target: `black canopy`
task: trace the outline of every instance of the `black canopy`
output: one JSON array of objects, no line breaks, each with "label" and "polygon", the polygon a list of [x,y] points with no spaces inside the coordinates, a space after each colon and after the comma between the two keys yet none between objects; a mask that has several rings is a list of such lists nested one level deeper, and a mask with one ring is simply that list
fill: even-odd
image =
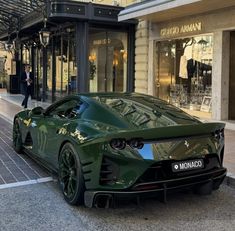
[{"label": "black canopy", "polygon": [[29,14],[34,11],[41,11],[43,10],[43,6],[46,1],[44,0],[0,0],[0,34],[5,33],[10,33],[16,31],[20,29],[21,19],[28,14]]}]

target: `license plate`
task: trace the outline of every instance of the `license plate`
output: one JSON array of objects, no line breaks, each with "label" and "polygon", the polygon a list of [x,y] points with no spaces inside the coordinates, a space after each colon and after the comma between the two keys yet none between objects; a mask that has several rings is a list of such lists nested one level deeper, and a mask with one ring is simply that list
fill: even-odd
[{"label": "license plate", "polygon": [[172,171],[175,172],[186,171],[200,169],[204,168],[204,163],[203,159],[197,159],[195,160],[191,160],[176,162],[172,163]]}]

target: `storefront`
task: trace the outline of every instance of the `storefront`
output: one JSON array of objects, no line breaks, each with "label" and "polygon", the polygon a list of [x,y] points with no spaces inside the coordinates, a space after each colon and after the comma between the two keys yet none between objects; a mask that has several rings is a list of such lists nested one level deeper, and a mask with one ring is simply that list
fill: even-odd
[{"label": "storefront", "polygon": [[[144,1],[144,2],[125,9],[119,15],[119,21],[132,18],[136,18],[140,19],[139,25],[141,25],[137,31],[137,40],[143,39],[143,34],[148,41],[145,50],[147,50],[146,58],[148,58],[146,63],[140,62],[136,64],[136,85],[139,86],[144,79],[140,65],[147,67],[146,81],[148,86],[146,89],[138,87],[137,91],[143,92],[154,95],[169,102],[191,114],[198,117],[219,120],[235,120],[235,73],[235,25],[234,21],[235,15],[235,1],[229,1],[225,3],[216,0],[216,5],[211,1],[192,1],[189,3],[175,0],[170,2],[165,0],[160,3]],[[141,56],[141,52],[137,45],[137,51]],[[139,45],[143,51],[143,42]],[[143,23],[144,19],[147,23]]]},{"label": "storefront", "polygon": [[[212,109],[212,74],[213,52],[213,34],[205,34],[193,35],[189,37],[184,37],[174,38],[174,34],[183,30],[187,27],[191,30],[200,31],[201,29],[201,22],[187,24],[171,28],[162,28],[160,32],[160,39],[154,39],[154,54],[153,58],[154,64],[154,77],[155,75],[154,91],[155,95],[184,110],[194,112],[194,114],[206,118],[210,118]],[[165,39],[167,34],[172,37]]]},{"label": "storefront", "polygon": [[157,96],[177,106],[191,114],[203,118],[209,118],[222,120],[235,119],[232,105],[234,99],[233,95],[234,89],[234,73],[232,69],[234,65],[234,59],[232,55],[234,43],[232,39],[235,26],[231,19],[235,13],[234,9],[191,17],[187,17],[171,22],[153,24],[154,31],[149,39],[154,49],[149,61],[153,63],[153,93]]},{"label": "storefront", "polygon": [[74,1],[51,1],[47,8],[47,21],[46,26],[50,31],[50,42],[46,47],[42,46],[39,40],[38,32],[43,26],[43,18],[39,15],[31,16],[31,21],[23,20],[24,24],[18,34],[21,42],[21,48],[16,58],[19,69],[23,70],[24,64],[30,64],[34,75],[34,97],[38,100],[53,102],[66,95],[83,92],[110,92],[117,91],[119,92],[132,91],[134,82],[134,33],[136,21],[132,20],[125,22],[117,22],[117,16],[122,8],[117,6],[103,5]]}]

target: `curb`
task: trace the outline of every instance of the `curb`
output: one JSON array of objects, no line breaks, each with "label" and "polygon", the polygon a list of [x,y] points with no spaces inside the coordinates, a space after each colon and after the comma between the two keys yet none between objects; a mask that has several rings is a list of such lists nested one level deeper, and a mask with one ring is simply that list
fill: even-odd
[{"label": "curb", "polygon": [[[16,106],[21,107],[19,108],[23,108],[20,106],[20,103],[8,98],[7,95],[2,94],[1,96],[0,94],[0,99],[1,99],[15,105]],[[16,94],[15,97],[19,96],[22,97],[22,95],[20,95]],[[23,101],[23,98],[22,99]]]},{"label": "curb", "polygon": [[227,173],[227,174],[223,182],[223,184],[224,184],[230,187],[235,188],[235,175],[234,175],[231,173]]}]

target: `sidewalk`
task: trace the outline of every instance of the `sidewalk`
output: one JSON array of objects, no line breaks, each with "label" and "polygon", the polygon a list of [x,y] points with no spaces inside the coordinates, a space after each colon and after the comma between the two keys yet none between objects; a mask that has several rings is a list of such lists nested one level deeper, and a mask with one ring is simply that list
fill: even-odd
[{"label": "sidewalk", "polygon": [[[225,148],[224,165],[228,170],[227,184],[233,184],[231,185],[235,186],[235,126],[233,126],[233,123],[229,123],[228,127],[226,122],[225,137]],[[22,110],[21,103],[24,97],[22,95],[10,94],[3,92],[0,91],[0,116],[1,116],[5,119],[11,123],[13,122],[14,115],[21,110]],[[45,108],[50,105],[50,104],[29,99],[28,104],[30,109],[31,108],[38,106]]]},{"label": "sidewalk", "polygon": [[[1,89],[0,90],[0,115],[1,115],[7,120],[10,122],[13,122],[14,115],[23,109],[21,105],[22,102],[24,98],[24,96],[20,94],[10,94],[5,91]],[[48,107],[51,104],[44,102],[37,101],[35,100],[31,100],[30,96],[29,98],[28,103],[28,108],[31,109],[35,107],[40,106],[44,108]]]}]

